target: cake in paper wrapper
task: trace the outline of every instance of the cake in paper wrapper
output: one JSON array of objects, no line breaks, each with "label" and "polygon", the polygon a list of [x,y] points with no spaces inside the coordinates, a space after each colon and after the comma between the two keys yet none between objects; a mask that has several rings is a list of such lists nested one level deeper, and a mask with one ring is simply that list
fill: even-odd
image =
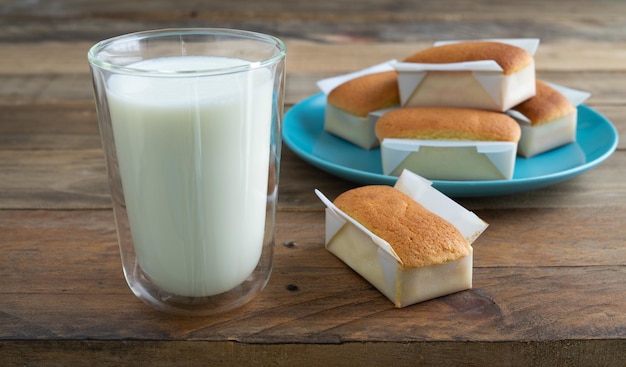
[{"label": "cake in paper wrapper", "polygon": [[518,145],[518,155],[529,158],[575,141],[577,126],[577,106],[582,103],[589,97],[589,93],[537,80],[536,85],[536,95],[507,111],[508,114],[517,120],[521,128],[521,138]]},{"label": "cake in paper wrapper", "polygon": [[381,158],[383,174],[397,176],[406,168],[430,180],[502,180],[511,179],[514,172],[517,144],[520,138],[520,127],[514,119],[503,113],[492,111],[462,108],[430,107],[405,107],[387,113],[379,119],[376,128],[377,137],[381,140]]},{"label": "cake in paper wrapper", "polygon": [[539,43],[538,39],[493,39],[495,40],[451,41],[437,43],[432,47],[413,54],[394,66],[399,73],[398,78],[401,106],[439,106],[476,108],[503,112],[531,97],[535,94],[535,72],[534,53]]},{"label": "cake in paper wrapper", "polygon": [[473,249],[471,244],[488,227],[485,222],[430,186],[430,182],[406,170],[399,177],[395,186],[366,186],[351,190],[341,195],[334,201],[353,213],[348,214],[340,209],[318,191],[316,193],[326,206],[326,248],[373,285],[399,308],[430,299],[472,288]]},{"label": "cake in paper wrapper", "polygon": [[374,126],[379,116],[391,109],[399,107],[399,93],[397,79],[397,73],[387,62],[357,72],[320,81],[317,85],[327,94],[327,100],[325,112],[324,130],[364,149],[371,149],[379,146],[379,142],[374,133]]}]

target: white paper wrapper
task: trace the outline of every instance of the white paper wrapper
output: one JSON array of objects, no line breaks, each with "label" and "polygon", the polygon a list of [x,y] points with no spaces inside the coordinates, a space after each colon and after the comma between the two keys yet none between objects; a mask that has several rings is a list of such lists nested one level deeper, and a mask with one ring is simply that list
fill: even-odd
[{"label": "white paper wrapper", "polygon": [[[333,205],[334,204],[316,189],[316,194],[326,206],[326,248],[373,285],[399,308],[430,299],[471,288],[473,260],[472,254],[452,262],[418,268],[403,268],[400,259],[389,244]],[[456,226],[470,245],[489,226],[473,213],[467,210],[432,187],[430,182],[411,172],[405,171],[399,177],[394,187],[410,196],[427,209]]]},{"label": "white paper wrapper", "polygon": [[[493,60],[440,64],[433,64],[402,62],[392,63],[398,72],[401,105],[405,107],[414,106],[432,106],[476,108],[503,112],[535,95],[535,69],[534,62],[525,68],[513,74],[505,75],[499,65]],[[540,40],[534,39],[489,39],[514,45],[523,48],[533,56]],[[434,44],[457,43],[465,41],[444,41]]]},{"label": "white paper wrapper", "polygon": [[380,143],[375,133],[375,126],[379,117],[386,112],[399,107],[394,107],[370,112],[367,117],[354,116],[331,105],[327,104],[325,110],[324,130],[332,134],[342,138],[364,149],[370,149],[378,147]]},{"label": "white paper wrapper", "polygon": [[445,140],[389,139],[384,139],[381,145],[381,155],[383,174],[397,176],[405,170],[409,170],[431,180],[473,181],[484,180],[504,180],[511,179],[514,172],[517,144],[512,142],[453,141]]},{"label": "white paper wrapper", "polygon": [[[518,111],[514,107],[506,112],[520,124],[522,134],[518,146],[518,154],[524,157],[529,158],[575,141],[576,140],[577,118],[577,110],[570,114],[549,122],[536,126],[531,126],[530,119]],[[572,105],[577,106],[581,104],[590,97],[590,93],[546,82],[550,86],[558,91],[568,99]]]},{"label": "white paper wrapper", "polygon": [[[367,117],[354,116],[331,105],[327,104],[325,112],[324,130],[365,149],[371,149],[379,146],[379,141],[376,137],[375,132],[375,124],[378,118],[384,113],[396,107],[389,108],[370,112]],[[352,79],[362,76],[375,73],[394,70],[393,64],[396,60],[392,60],[361,70],[351,73],[321,80],[317,82],[318,86],[326,95],[338,86]]]},{"label": "white paper wrapper", "polygon": [[320,80],[317,83],[317,85],[324,94],[328,95],[333,89],[342,84],[348,81],[365,75],[388,71],[393,71],[394,69],[393,65],[397,60],[390,60],[385,62],[360,70],[354,72]]}]

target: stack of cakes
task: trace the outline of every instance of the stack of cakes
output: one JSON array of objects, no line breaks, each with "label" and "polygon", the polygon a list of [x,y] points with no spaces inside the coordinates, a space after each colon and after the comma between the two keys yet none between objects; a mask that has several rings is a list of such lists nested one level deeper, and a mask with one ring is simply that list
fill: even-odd
[{"label": "stack of cakes", "polygon": [[534,55],[539,40],[515,39],[511,40],[452,41],[440,43],[409,56],[402,61],[389,63],[393,70],[376,71],[348,79],[328,92],[324,129],[366,150],[380,146],[383,174],[397,176],[404,168],[433,180],[488,180],[509,179],[513,177],[516,155],[530,157],[574,141],[576,128],[576,106],[557,89],[536,79]]},{"label": "stack of cakes", "polygon": [[399,176],[394,187],[382,186],[363,186],[344,192],[333,201],[316,192],[326,207],[326,248],[373,285],[399,308],[405,306],[472,288],[473,252],[472,242],[488,227],[485,222],[430,186],[430,180],[505,180],[513,177],[516,156],[530,157],[574,141],[576,128],[576,104],[582,102],[589,94],[579,93],[574,104],[567,97],[572,91],[537,80],[535,76],[534,52],[538,44],[537,40],[489,40],[483,41],[445,42],[416,53],[399,62],[392,62],[331,81],[326,80],[319,84],[327,93],[324,130],[364,149],[380,147],[383,174]]}]

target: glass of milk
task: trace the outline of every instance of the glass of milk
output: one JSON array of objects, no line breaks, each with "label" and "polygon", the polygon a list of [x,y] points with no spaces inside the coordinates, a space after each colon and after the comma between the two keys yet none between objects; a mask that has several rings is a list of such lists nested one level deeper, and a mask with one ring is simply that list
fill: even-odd
[{"label": "glass of milk", "polygon": [[286,47],[280,40],[271,36],[245,31],[222,29],[166,29],[129,34],[99,42],[89,50],[88,57],[92,73],[99,126],[106,160],[123,268],[128,285],[137,297],[159,310],[184,315],[208,315],[233,309],[251,300],[268,282],[272,267],[275,213],[278,183],[281,140],[280,130],[283,111]]}]

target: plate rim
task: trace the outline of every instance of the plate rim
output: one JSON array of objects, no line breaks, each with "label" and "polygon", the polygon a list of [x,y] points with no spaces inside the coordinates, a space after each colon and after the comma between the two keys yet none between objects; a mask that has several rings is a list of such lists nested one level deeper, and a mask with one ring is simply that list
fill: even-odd
[{"label": "plate rim", "polygon": [[[586,109],[608,128],[612,138],[603,153],[594,159],[564,170],[543,175],[505,180],[463,181],[429,180],[435,188],[445,193],[460,197],[467,196],[492,196],[532,190],[552,185],[572,178],[577,175],[587,171],[603,162],[615,152],[619,142],[619,135],[616,128],[608,118],[589,106],[582,104],[577,109]],[[324,107],[326,103],[324,93],[318,93],[307,97],[294,104],[285,114],[283,123],[282,138],[284,143],[298,156],[310,164],[326,172],[349,181],[362,184],[382,184],[393,185],[398,177],[353,168],[332,162],[307,152],[292,139],[290,135],[293,131],[289,130],[293,121],[297,120],[294,115],[302,109],[322,98]],[[478,186],[490,189],[497,188],[496,192],[488,194],[483,192],[473,193],[462,188],[474,188]],[[525,184],[533,184],[528,189],[512,189],[516,186],[521,186]],[[584,151],[586,158],[589,152]]]}]

